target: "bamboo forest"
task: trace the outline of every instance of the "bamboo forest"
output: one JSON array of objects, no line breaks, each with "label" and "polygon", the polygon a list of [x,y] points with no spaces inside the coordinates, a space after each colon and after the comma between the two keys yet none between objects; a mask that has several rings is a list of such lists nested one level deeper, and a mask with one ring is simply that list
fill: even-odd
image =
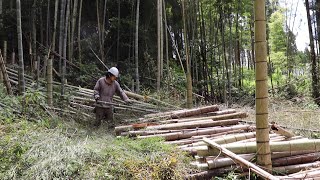
[{"label": "bamboo forest", "polygon": [[0,180],[19,179],[66,179],[201,180],[266,179],[271,180],[320,179],[320,0],[0,0]]}]

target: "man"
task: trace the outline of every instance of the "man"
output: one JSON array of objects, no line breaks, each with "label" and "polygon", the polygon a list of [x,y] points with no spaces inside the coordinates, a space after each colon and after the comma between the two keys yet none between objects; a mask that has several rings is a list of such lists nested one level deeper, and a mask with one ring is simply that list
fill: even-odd
[{"label": "man", "polygon": [[119,84],[116,80],[119,75],[119,71],[116,67],[112,67],[106,72],[106,76],[105,77],[101,77],[97,82],[94,88],[94,97],[96,101],[95,114],[96,112],[96,118],[93,124],[94,127],[98,127],[102,124],[100,123],[103,122],[107,123],[108,127],[108,128],[112,128],[116,125],[115,124],[113,117],[113,107],[109,105],[101,103],[99,103],[99,101],[106,102],[112,102],[113,96],[115,93],[121,97],[121,99],[127,103],[130,103],[130,100],[121,88]]}]

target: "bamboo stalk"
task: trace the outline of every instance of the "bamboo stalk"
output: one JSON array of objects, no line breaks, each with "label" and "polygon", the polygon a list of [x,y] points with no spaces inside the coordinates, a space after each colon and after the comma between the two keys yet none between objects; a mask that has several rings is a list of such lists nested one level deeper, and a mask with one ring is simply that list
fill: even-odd
[{"label": "bamboo stalk", "polygon": [[272,165],[275,167],[283,166],[288,165],[301,164],[308,163],[316,161],[320,159],[320,152],[316,153],[306,154],[293,156],[281,158],[276,159],[272,161]]},{"label": "bamboo stalk", "polygon": [[286,180],[300,179],[309,180],[318,180],[320,176],[320,167],[316,167],[318,168],[314,168],[307,170],[302,171],[292,174],[290,174],[286,176],[281,176],[281,179]]},{"label": "bamboo stalk", "polygon": [[133,137],[142,136],[146,136],[160,134],[171,133],[178,132],[182,132],[179,130],[152,130],[148,131],[134,131],[124,132],[120,134],[123,136],[128,136]]},{"label": "bamboo stalk", "polygon": [[163,123],[179,123],[192,121],[196,121],[213,120],[222,120],[229,119],[240,118],[244,118],[248,116],[248,114],[247,113],[239,112],[237,113],[228,114],[215,116],[204,117],[196,118],[180,119],[175,119],[171,120],[161,121]]},{"label": "bamboo stalk", "polygon": [[285,136],[285,137],[290,138],[294,136],[294,135],[293,133],[288,131],[274,123],[272,123],[271,128],[275,133]]},{"label": "bamboo stalk", "polygon": [[139,136],[138,138],[158,137],[162,137],[166,139],[165,140],[169,141],[183,139],[189,138],[193,136],[200,135],[207,135],[219,133],[233,130],[240,129],[246,129],[250,127],[247,125],[235,125],[237,126],[225,127],[214,127],[210,129],[206,130],[200,130],[183,132],[171,133],[155,135],[145,136]]},{"label": "bamboo stalk", "polygon": [[[219,159],[207,160],[208,169],[214,169],[228,166],[236,164],[235,163],[235,162],[233,158],[221,158]],[[255,154],[243,154],[245,155],[240,155],[238,156],[246,160],[247,161],[251,161],[255,156]]]},{"label": "bamboo stalk", "polygon": [[[211,139],[218,144],[226,144],[239,141],[246,139],[253,138],[257,135],[256,134],[255,132],[250,132],[246,133],[236,134],[229,135],[215,139]],[[200,142],[191,144],[193,145],[191,146],[199,146],[206,145],[206,143],[202,141]]]},{"label": "bamboo stalk", "polygon": [[227,168],[222,168],[211,170],[204,171],[192,174],[190,174],[186,175],[185,179],[188,180],[199,180],[208,179],[212,179],[212,177],[219,176],[220,176],[227,173],[235,170],[235,168],[233,167],[225,167]]},{"label": "bamboo stalk", "polygon": [[224,135],[236,133],[243,132],[246,130],[240,129],[236,130],[228,131],[225,132],[208,135],[194,136],[190,137],[192,138],[182,140],[172,141],[168,141],[164,143],[180,145],[179,148],[184,149],[182,148],[193,147],[192,144],[195,143],[202,142],[202,140],[204,137],[209,138],[219,138],[219,137]]},{"label": "bamboo stalk", "polygon": [[[294,165],[282,166],[273,168],[274,171],[279,172],[286,173],[290,173],[288,174],[299,172],[299,171],[311,168],[316,168],[320,166],[320,161],[316,161],[316,162],[301,164]],[[292,176],[295,178],[308,178],[304,175],[306,174],[300,174],[302,175]],[[320,172],[317,172],[317,174],[320,174]]]},{"label": "bamboo stalk", "polygon": [[[313,150],[317,152],[320,151],[320,139],[315,139],[317,140],[302,140],[288,141],[274,142],[270,142],[271,153],[272,152],[287,152],[309,150]],[[237,154],[241,154],[256,153],[257,149],[256,148],[256,143],[254,142],[248,142],[250,143],[236,144],[229,144],[221,145],[225,148]],[[207,148],[197,151],[198,155],[202,156],[215,155],[219,154],[219,151],[212,149]]]},{"label": "bamboo stalk", "polygon": [[165,113],[159,113],[151,115],[146,116],[149,117],[156,117],[160,116],[161,117],[165,117],[174,119],[179,118],[188,117],[211,112],[218,111],[219,109],[217,105],[210,105],[212,106],[208,106],[196,108],[183,110],[167,112]]},{"label": "bamboo stalk", "polygon": [[273,176],[273,175],[262,169],[252,163],[247,161],[241,157],[237,155],[225,148],[219,145],[213,141],[206,138],[202,139],[211,147],[216,149],[227,156],[235,160],[235,161],[243,166],[247,167],[262,177],[268,179],[273,180],[277,180],[280,179]]},{"label": "bamboo stalk", "polygon": [[314,149],[313,151],[307,150],[303,150],[305,151],[300,151],[284,152],[272,152],[272,159],[274,160],[280,158],[293,156],[298,155],[313,153],[315,153]]},{"label": "bamboo stalk", "polygon": [[177,129],[197,128],[204,127],[222,126],[230,125],[234,125],[238,124],[239,119],[229,119],[231,120],[227,120],[215,121],[209,120],[190,122],[186,122],[170,124],[166,124],[155,126],[150,126],[145,129],[156,129],[160,130]]}]

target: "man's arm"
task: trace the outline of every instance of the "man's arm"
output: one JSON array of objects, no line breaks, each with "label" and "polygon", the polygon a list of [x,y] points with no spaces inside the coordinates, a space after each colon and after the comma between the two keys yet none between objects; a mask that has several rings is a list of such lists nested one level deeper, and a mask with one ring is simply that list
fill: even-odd
[{"label": "man's arm", "polygon": [[93,95],[95,100],[99,100],[100,96],[100,92],[99,94],[101,88],[100,85],[99,79],[96,83],[95,87],[94,88],[94,94]]},{"label": "man's arm", "polygon": [[123,101],[128,102],[130,101],[128,97],[125,93],[120,86],[118,82],[116,84],[116,92],[119,97],[120,95],[120,97]]}]

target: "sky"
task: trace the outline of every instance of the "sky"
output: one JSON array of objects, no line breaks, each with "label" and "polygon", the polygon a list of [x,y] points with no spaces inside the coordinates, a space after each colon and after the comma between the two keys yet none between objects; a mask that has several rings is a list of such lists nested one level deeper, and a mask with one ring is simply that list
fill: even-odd
[{"label": "sky", "polygon": [[307,46],[308,48],[309,40],[308,27],[307,22],[307,18],[305,6],[303,0],[280,0],[280,6],[281,6],[288,9],[288,14],[287,12],[288,17],[288,21],[290,21],[290,24],[291,28],[290,28],[296,36],[296,43],[298,50],[303,51]]}]

